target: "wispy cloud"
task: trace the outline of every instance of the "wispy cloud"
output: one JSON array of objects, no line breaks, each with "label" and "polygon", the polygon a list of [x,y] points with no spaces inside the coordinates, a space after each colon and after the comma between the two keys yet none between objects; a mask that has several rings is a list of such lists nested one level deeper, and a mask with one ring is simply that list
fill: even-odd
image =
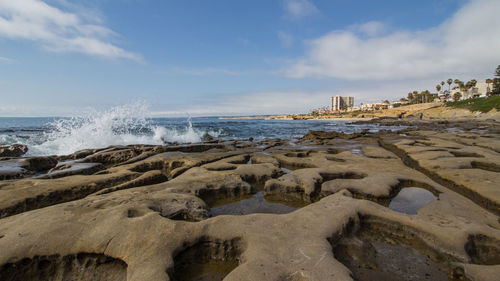
[{"label": "wispy cloud", "polygon": [[301,18],[315,14],[319,12],[318,8],[309,0],[284,0],[284,4],[285,14],[288,17],[292,19],[297,19]]},{"label": "wispy cloud", "polygon": [[41,44],[45,49],[56,52],[75,52],[93,56],[98,56],[108,58],[122,58],[142,62],[143,60],[140,55],[127,51],[115,45],[111,42],[111,38],[116,35],[113,31],[103,26],[100,20],[95,16],[93,17],[88,14],[79,14],[75,12],[64,11],[55,6],[52,6],[40,0],[0,0],[0,36],[15,39],[22,39],[34,41]]},{"label": "wispy cloud", "polygon": [[450,18],[438,26],[426,30],[416,31],[397,30],[387,33],[384,24],[373,22],[350,27],[344,30],[336,30],[324,36],[308,42],[309,52],[305,57],[298,59],[283,71],[286,76],[297,78],[316,77],[327,77],[354,80],[390,80],[412,78],[422,78],[435,77],[441,75],[459,75],[465,73],[472,75],[482,75],[492,72],[500,60],[500,18],[498,14],[500,7],[500,0],[471,0]]},{"label": "wispy cloud", "polygon": [[293,36],[288,33],[287,33],[283,31],[278,31],[277,35],[280,42],[283,47],[288,48],[292,46],[294,41]]},{"label": "wispy cloud", "polygon": [[186,112],[193,116],[240,115],[269,114],[278,114],[305,113],[312,109],[329,104],[329,100],[332,92],[328,91],[321,91],[313,92],[297,90],[286,90],[282,91],[274,91],[256,92],[238,93],[223,95],[216,95],[205,98],[201,103],[200,101],[182,105],[176,103],[175,107],[167,105],[160,107],[163,109],[156,111],[153,107],[153,115],[158,116],[186,116]]},{"label": "wispy cloud", "polygon": [[0,56],[0,62],[10,63],[15,61],[14,60],[9,58],[3,57]]}]

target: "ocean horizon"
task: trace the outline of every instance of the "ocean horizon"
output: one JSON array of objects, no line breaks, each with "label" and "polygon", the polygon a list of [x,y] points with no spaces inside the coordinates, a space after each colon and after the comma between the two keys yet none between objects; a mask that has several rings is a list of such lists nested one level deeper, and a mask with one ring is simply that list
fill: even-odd
[{"label": "ocean horizon", "polygon": [[251,138],[259,140],[267,138],[296,139],[301,137],[310,130],[324,130],[351,133],[367,129],[374,132],[383,129],[400,129],[400,127],[381,126],[376,124],[353,125],[347,121],[329,120],[272,120],[250,119],[219,119],[231,116],[189,117],[148,117],[149,112],[144,110],[134,110],[129,106],[124,107],[116,107],[106,111],[96,112],[83,116],[75,117],[0,117],[0,145],[24,144],[29,147],[28,156],[53,155],[61,155],[70,154],[78,150],[94,148],[102,148],[114,145],[126,145],[137,144],[160,145],[179,143],[192,143],[201,142],[208,139],[218,139],[222,140]]}]

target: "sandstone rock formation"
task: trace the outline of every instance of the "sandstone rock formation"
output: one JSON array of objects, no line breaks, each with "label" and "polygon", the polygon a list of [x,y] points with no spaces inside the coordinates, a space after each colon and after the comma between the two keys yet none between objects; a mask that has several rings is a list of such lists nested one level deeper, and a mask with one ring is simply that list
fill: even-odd
[{"label": "sandstone rock formation", "polygon": [[[500,272],[500,135],[497,122],[484,121],[473,124],[417,122],[400,132],[360,133],[351,135],[315,132],[300,140],[227,141],[188,145],[156,146],[122,146],[76,152],[72,155],[40,158],[11,158],[0,160],[0,237],[0,280],[223,280],[401,280],[496,280]],[[284,214],[264,213],[210,216],[212,208],[250,198],[257,193],[264,196],[257,199],[295,207],[295,211]],[[401,191],[409,186],[433,193],[436,199],[422,204],[414,215],[393,209],[391,203]]]}]

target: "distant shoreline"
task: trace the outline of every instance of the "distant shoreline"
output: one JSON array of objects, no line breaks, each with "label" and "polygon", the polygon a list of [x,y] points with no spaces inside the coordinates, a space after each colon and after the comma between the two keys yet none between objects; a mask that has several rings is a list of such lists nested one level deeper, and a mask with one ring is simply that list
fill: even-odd
[{"label": "distant shoreline", "polygon": [[[335,114],[321,114],[317,115],[307,114],[267,115],[257,116],[227,117],[218,117],[218,119],[253,120],[315,120],[338,121],[367,121],[378,118],[398,118],[417,117],[424,120],[435,120],[440,119],[444,120],[469,119],[489,119],[500,120],[500,111],[494,106],[498,100],[491,98],[485,102],[480,99],[470,101],[466,104],[460,104],[456,106],[447,106],[444,103],[434,102],[407,105],[395,108],[379,110],[369,111],[344,112]],[[471,107],[475,101],[478,108],[475,109]]]},{"label": "distant shoreline", "polygon": [[230,117],[217,117],[217,119],[226,120],[285,120],[289,121],[294,120],[303,120],[326,121],[333,120],[336,121],[349,121],[370,120],[374,118],[368,117],[363,118],[359,117],[340,117],[336,116],[329,117],[321,116],[321,117],[309,115],[281,115],[259,116],[252,116]]}]

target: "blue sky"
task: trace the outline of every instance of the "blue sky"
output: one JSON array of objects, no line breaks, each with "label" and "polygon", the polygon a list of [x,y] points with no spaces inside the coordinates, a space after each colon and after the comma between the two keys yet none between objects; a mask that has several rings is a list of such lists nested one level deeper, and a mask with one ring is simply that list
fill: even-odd
[{"label": "blue sky", "polygon": [[411,90],[433,89],[437,82],[451,77],[465,80],[489,78],[500,63],[500,20],[497,15],[500,8],[500,0],[375,1],[319,0],[254,0],[250,1],[220,0],[155,0],[0,0],[0,116],[35,116],[74,115],[92,108],[103,109],[140,100],[150,104],[151,114],[155,116],[192,116],[300,113],[329,104],[329,97],[333,95],[354,95],[357,104],[404,97]]}]

